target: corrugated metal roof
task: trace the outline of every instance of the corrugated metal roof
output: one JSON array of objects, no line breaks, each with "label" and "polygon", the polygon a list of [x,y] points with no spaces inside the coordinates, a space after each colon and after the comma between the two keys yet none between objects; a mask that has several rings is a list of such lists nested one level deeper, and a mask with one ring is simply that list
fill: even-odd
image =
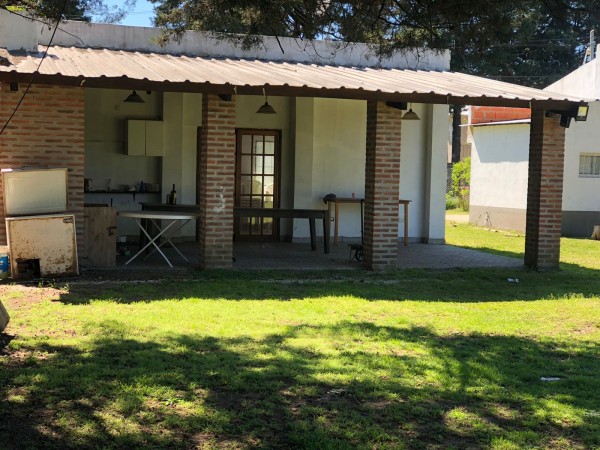
[{"label": "corrugated metal roof", "polygon": [[[156,83],[194,87],[195,90],[223,88],[227,92],[233,91],[233,86],[241,90],[257,89],[268,86],[268,95],[314,95],[319,92],[326,96],[332,96],[332,90],[338,96],[361,98],[376,95],[380,98],[413,101],[421,100],[442,103],[453,103],[462,98],[478,104],[521,104],[533,101],[581,102],[583,99],[455,72],[444,72],[398,69],[386,69],[334,66],[300,63],[236,59],[221,59],[103,49],[51,46],[39,70],[40,81],[53,80],[57,83],[85,79],[85,86],[116,87],[115,83],[127,89],[137,82],[140,87],[145,83],[156,87]],[[32,74],[36,70],[45,47],[40,47],[39,53],[22,54],[3,52],[11,64],[0,66],[0,79],[6,80],[17,75]]]}]

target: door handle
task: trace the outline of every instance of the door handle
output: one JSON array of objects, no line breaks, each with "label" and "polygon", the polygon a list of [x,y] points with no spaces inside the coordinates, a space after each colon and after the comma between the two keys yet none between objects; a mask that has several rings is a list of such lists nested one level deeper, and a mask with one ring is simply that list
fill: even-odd
[{"label": "door handle", "polygon": [[108,228],[107,226],[108,236],[112,236],[114,235],[113,230],[116,230],[117,227],[115,226],[109,226]]}]

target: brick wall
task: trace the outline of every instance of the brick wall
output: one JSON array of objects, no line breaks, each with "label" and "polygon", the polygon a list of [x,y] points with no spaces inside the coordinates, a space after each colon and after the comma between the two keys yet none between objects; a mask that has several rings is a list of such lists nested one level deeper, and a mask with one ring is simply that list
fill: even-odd
[{"label": "brick wall", "polygon": [[[39,85],[32,86],[11,122],[0,137],[0,169],[27,166],[47,166],[51,168],[68,168],[68,210],[76,214],[77,243],[80,256],[84,254],[83,241],[83,210],[84,146],[84,89],[80,88]],[[21,83],[17,92],[10,91],[8,84],[0,83],[0,127],[4,125],[20,99],[26,86]],[[4,218],[4,199],[0,182],[0,242],[6,245],[6,234]]]},{"label": "brick wall", "polygon": [[531,268],[544,269],[557,269],[559,264],[563,182],[565,129],[559,126],[559,118],[548,118],[544,116],[544,111],[535,110],[532,115],[530,138],[529,167],[526,225],[525,265]]},{"label": "brick wall", "polygon": [[217,95],[205,94],[202,101],[203,115],[202,121],[200,157],[198,166],[199,170],[198,176],[200,182],[198,203],[201,207],[201,215],[199,227],[200,263],[202,268],[230,268],[232,263],[233,229],[233,214],[235,175],[235,150],[236,146],[235,123],[235,98],[231,101],[223,101]]},{"label": "brick wall", "polygon": [[494,107],[488,106],[471,106],[471,124],[496,122],[513,120],[528,119],[531,117],[531,110],[527,108]]},{"label": "brick wall", "polygon": [[383,102],[369,101],[367,105],[367,123],[365,191],[364,244],[364,261],[367,268],[374,270],[386,269],[395,267],[397,255],[398,235],[399,183],[400,179],[401,111],[397,109],[388,107]]}]

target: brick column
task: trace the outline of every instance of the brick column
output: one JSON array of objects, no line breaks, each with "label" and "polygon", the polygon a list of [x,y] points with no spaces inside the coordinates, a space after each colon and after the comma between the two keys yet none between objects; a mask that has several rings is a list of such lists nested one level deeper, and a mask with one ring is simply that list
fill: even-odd
[{"label": "brick column", "polygon": [[558,118],[546,118],[543,110],[533,110],[531,119],[527,205],[525,255],[525,265],[531,268],[542,269],[558,269],[559,264],[563,182],[565,129],[560,126]]},{"label": "brick column", "polygon": [[398,237],[398,227],[401,138],[401,119],[402,111],[388,107],[382,102],[368,100],[367,109],[366,166],[365,175],[364,255],[364,263],[367,268],[374,270],[381,270],[395,267],[397,255]]},{"label": "brick column", "polygon": [[199,191],[198,204],[201,208],[201,213],[199,229],[200,263],[201,268],[230,268],[232,264],[233,234],[233,215],[235,172],[235,149],[236,145],[235,124],[235,97],[230,101],[223,101],[217,95],[209,94],[202,94],[202,124],[199,161],[198,167]]},{"label": "brick column", "polygon": [[[68,168],[68,211],[75,213],[78,251],[79,257],[85,255],[83,210],[84,196],[83,180],[84,176],[84,89],[77,87],[65,87],[33,84],[11,122],[0,138],[0,169],[27,166],[47,166],[51,168]],[[0,83],[0,128],[6,122],[22,95],[26,85],[19,84],[19,91],[10,91],[8,84]],[[0,244],[6,244],[6,238],[2,186],[0,182]]]}]

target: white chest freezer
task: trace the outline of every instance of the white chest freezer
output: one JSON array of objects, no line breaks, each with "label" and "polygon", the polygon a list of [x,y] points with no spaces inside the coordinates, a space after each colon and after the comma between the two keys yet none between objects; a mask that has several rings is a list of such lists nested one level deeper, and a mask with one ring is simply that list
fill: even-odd
[{"label": "white chest freezer", "polygon": [[75,218],[73,214],[53,214],[51,215],[15,217],[6,219],[6,227],[8,244],[10,248],[11,274],[14,279],[24,278],[58,276],[78,274],[78,264],[75,225]]},{"label": "white chest freezer", "polygon": [[66,168],[57,168],[53,169],[25,170],[18,170],[3,172],[4,204],[6,217],[21,215],[33,215],[38,214],[61,213],[67,211],[67,182],[68,176]]}]

